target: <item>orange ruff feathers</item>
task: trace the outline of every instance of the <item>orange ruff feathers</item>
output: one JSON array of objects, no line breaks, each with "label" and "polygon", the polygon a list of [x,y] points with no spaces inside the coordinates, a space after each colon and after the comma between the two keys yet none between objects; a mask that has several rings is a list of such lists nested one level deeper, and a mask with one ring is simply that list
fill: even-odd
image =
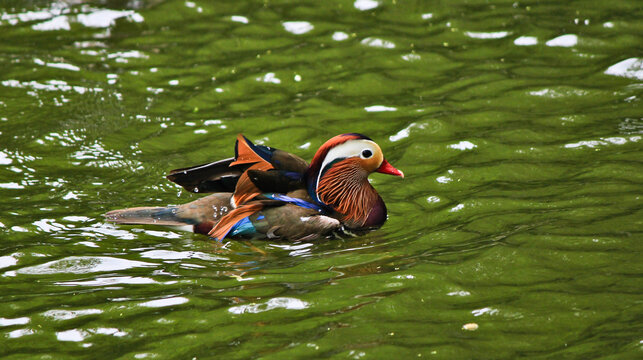
[{"label": "orange ruff feathers", "polygon": [[363,171],[354,160],[348,159],[337,164],[326,172],[321,179],[317,189],[317,193],[321,201],[327,204],[332,204],[338,213],[343,214],[345,219],[361,220],[366,221],[370,211],[369,204],[377,195],[375,191],[368,181],[362,182],[357,181],[360,177],[359,172]]}]

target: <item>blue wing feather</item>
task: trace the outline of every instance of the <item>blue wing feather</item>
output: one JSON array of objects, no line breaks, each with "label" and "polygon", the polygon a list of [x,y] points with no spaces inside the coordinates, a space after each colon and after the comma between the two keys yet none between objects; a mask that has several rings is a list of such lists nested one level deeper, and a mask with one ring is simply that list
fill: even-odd
[{"label": "blue wing feather", "polygon": [[252,235],[256,233],[256,229],[247,216],[239,221],[231,228],[229,233],[231,236],[242,235]]},{"label": "blue wing feather", "polygon": [[287,196],[282,194],[269,193],[262,194],[271,199],[285,202],[293,204],[298,206],[315,210],[319,212],[323,212],[324,208],[316,204],[300,199]]}]

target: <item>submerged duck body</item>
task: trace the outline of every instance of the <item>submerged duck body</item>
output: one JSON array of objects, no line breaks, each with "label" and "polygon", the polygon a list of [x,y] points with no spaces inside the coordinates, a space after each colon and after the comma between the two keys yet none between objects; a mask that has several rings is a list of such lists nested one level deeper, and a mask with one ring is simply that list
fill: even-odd
[{"label": "submerged duck body", "polygon": [[240,133],[235,144],[235,157],[214,162],[171,171],[167,178],[192,192],[212,194],[183,205],[164,207],[142,207],[114,210],[105,214],[106,220],[121,224],[149,224],[175,226],[190,225],[195,233],[205,234],[219,240],[230,237],[278,238],[288,240],[310,240],[341,232],[361,233],[378,228],[386,221],[387,211],[383,200],[368,181],[368,175],[377,172],[403,177],[403,173],[395,168],[386,161],[379,146],[369,138],[360,134],[352,133],[334,136],[319,148],[310,164],[296,155],[266,146],[254,144]]}]

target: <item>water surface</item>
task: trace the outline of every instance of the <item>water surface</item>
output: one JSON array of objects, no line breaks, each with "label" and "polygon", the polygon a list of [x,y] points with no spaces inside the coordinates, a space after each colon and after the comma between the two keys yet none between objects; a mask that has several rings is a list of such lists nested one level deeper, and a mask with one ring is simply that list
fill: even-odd
[{"label": "water surface", "polygon": [[[0,356],[7,359],[283,358],[600,358],[641,358],[642,288],[641,284],[642,164],[643,9],[639,1],[299,1],[155,1],[0,2]],[[343,132],[363,132],[379,143],[389,161],[408,175],[404,180],[377,174],[371,180],[387,203],[390,219],[381,230],[358,238],[296,243],[261,241],[216,243],[204,237],[165,228],[115,226],[104,222],[102,212],[129,206],[179,204],[198,198],[163,179],[168,170],[231,156],[236,134],[242,132],[253,141],[297,153],[308,160],[326,139]],[[476,331],[462,328],[476,323]]]}]

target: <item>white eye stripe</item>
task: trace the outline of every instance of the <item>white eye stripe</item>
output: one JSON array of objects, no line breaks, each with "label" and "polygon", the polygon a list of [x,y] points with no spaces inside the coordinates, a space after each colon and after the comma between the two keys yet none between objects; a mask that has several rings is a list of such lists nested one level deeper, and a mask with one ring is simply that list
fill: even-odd
[{"label": "white eye stripe", "polygon": [[373,141],[362,139],[358,140],[350,140],[331,149],[327,154],[322,164],[321,169],[322,170],[330,163],[338,159],[344,158],[355,157],[361,156],[363,150],[370,150],[372,155],[376,153],[376,145]]}]

